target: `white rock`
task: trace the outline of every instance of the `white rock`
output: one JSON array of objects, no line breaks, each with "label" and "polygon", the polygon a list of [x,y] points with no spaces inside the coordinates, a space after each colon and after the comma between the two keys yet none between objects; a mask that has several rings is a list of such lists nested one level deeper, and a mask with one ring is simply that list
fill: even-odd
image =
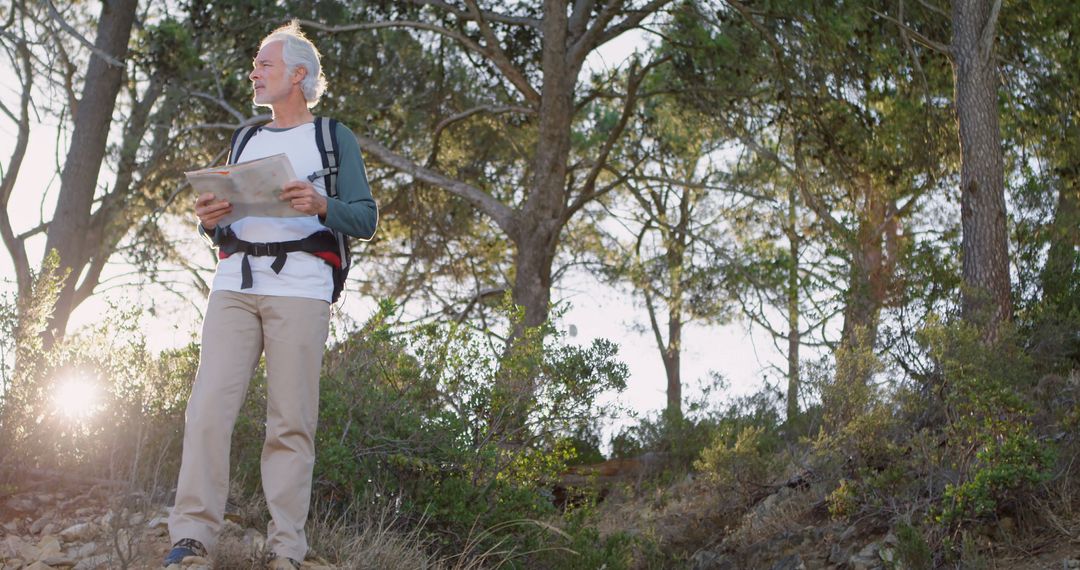
[{"label": "white rock", "polygon": [[872,542],[864,547],[859,553],[858,556],[862,558],[872,559],[877,558],[880,548],[880,544],[876,542]]},{"label": "white rock", "polygon": [[98,544],[94,542],[87,542],[87,543],[79,545],[73,548],[69,549],[68,554],[71,558],[80,559],[86,558],[94,554],[98,547]]},{"label": "white rock", "polygon": [[29,532],[32,534],[38,534],[48,523],[52,521],[53,515],[51,514],[45,514],[32,523],[29,528]]},{"label": "white rock", "polygon": [[60,532],[60,537],[69,541],[75,541],[87,538],[95,532],[95,526],[91,523],[86,522],[75,524],[65,529]]},{"label": "white rock", "polygon": [[31,561],[38,560],[41,554],[40,549],[33,545],[28,543],[20,543],[19,548],[18,556],[26,560]]},{"label": "white rock", "polygon": [[50,535],[45,536],[38,542],[37,547],[39,551],[39,559],[43,559],[57,557],[62,554],[62,550],[60,541],[56,536]]},{"label": "white rock", "polygon": [[21,538],[15,535],[8,535],[0,544],[0,557],[5,558],[10,558],[19,557],[23,542]]},{"label": "white rock", "polygon": [[264,550],[265,546],[265,539],[259,531],[249,528],[244,531],[242,542],[249,551],[260,552]]}]

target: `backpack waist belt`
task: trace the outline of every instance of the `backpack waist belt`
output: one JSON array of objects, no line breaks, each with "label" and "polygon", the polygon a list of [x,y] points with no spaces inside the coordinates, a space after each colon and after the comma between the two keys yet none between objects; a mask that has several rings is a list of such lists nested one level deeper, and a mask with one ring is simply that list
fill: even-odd
[{"label": "backpack waist belt", "polygon": [[271,267],[278,275],[285,265],[288,253],[297,251],[309,253],[322,259],[334,268],[341,268],[337,240],[330,231],[320,231],[298,240],[278,242],[250,242],[238,239],[233,231],[228,230],[219,242],[219,259],[224,259],[235,253],[243,253],[244,257],[241,264],[242,280],[241,289],[251,288],[253,284],[252,273],[248,256],[275,257]]}]

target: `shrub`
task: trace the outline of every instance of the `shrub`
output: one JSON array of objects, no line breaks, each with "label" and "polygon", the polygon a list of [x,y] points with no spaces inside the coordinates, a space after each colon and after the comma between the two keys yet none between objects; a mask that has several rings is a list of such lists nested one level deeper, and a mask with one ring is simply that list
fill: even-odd
[{"label": "shrub", "polygon": [[[393,501],[407,518],[424,521],[435,547],[450,552],[498,550],[535,551],[552,540],[552,533],[513,521],[546,519],[556,513],[546,486],[577,457],[582,437],[608,411],[596,403],[600,394],[624,387],[627,368],[616,360],[616,346],[603,340],[586,347],[564,345],[552,326],[526,330],[510,349],[490,341],[486,332],[452,324],[430,324],[401,332],[391,325],[396,308],[386,302],[372,319],[327,354],[323,380],[316,473],[319,494],[336,501]],[[512,327],[518,313],[506,309]]]},{"label": "shrub", "polygon": [[985,519],[1005,508],[1014,507],[1038,484],[1046,479],[1054,456],[1053,445],[1039,440],[1031,422],[1032,409],[1025,396],[1035,384],[1036,372],[1032,361],[1020,348],[1021,344],[1014,331],[1004,327],[999,339],[990,345],[984,343],[978,330],[962,323],[947,327],[930,326],[923,333],[923,338],[941,370],[946,418],[944,433],[955,472],[953,480],[947,485],[938,520],[947,525]]},{"label": "shrub", "polygon": [[909,570],[932,570],[934,563],[933,552],[922,534],[914,527],[905,523],[900,523],[896,529],[897,544],[895,549],[897,568]]},{"label": "shrub", "polygon": [[709,481],[718,486],[735,488],[742,497],[753,497],[760,493],[762,487],[775,478],[777,463],[774,453],[778,445],[777,440],[769,437],[763,427],[751,426],[742,429],[732,441],[732,434],[721,431],[711,446],[702,451],[700,460],[695,462],[695,466]]}]

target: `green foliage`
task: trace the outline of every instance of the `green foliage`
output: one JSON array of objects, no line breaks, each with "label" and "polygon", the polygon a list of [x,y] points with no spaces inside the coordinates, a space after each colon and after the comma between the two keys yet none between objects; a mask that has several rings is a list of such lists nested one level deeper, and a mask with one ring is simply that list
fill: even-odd
[{"label": "green foliage", "polygon": [[873,376],[882,371],[883,366],[874,349],[874,340],[865,328],[860,328],[853,336],[852,342],[843,344],[834,352],[835,368],[831,371],[832,377],[827,378],[819,376],[816,382],[821,397],[826,430],[835,431],[843,430],[849,423],[861,420],[869,412],[881,404],[881,397],[872,381]]},{"label": "green foliage", "polygon": [[[602,536],[595,526],[594,509],[588,505],[570,510],[565,514],[561,525],[564,541],[558,548],[550,550],[541,555],[537,561],[537,566],[573,570],[591,570],[601,568],[616,570],[628,570],[634,567],[634,548],[639,541],[627,533],[617,532],[607,536]],[[567,555],[567,551],[573,554]]]},{"label": "green foliage", "polygon": [[143,63],[165,76],[183,80],[188,79],[199,64],[199,53],[194,41],[193,34],[189,23],[169,17],[165,18],[141,30],[140,45],[141,50],[137,55],[144,59]]},{"label": "green foliage", "polygon": [[[376,315],[327,354],[323,375],[316,472],[318,493],[332,500],[394,501],[411,519],[424,519],[438,546],[453,551],[479,547],[537,549],[553,539],[551,533],[525,529],[514,521],[547,519],[556,513],[545,486],[575,460],[580,446],[574,442],[606,411],[596,403],[599,395],[625,386],[626,367],[617,361],[615,345],[602,340],[585,347],[564,345],[551,325],[529,330],[510,349],[492,342],[484,333],[453,324],[431,324],[400,332],[390,325],[398,308],[385,301]],[[518,310],[506,309],[511,323],[521,315]]]},{"label": "green foliage", "polygon": [[1022,494],[1051,477],[1048,468],[1052,464],[1054,455],[1051,449],[1021,427],[1014,432],[998,436],[994,441],[985,443],[975,457],[976,466],[962,483],[948,486],[945,491],[946,502],[939,519],[947,525],[967,518],[983,519],[994,515],[1005,505],[1014,505]]},{"label": "green foliage", "polygon": [[742,429],[737,435],[729,433],[719,433],[713,445],[703,450],[699,461],[693,465],[712,483],[719,486],[737,489],[741,496],[752,497],[761,485],[775,478],[778,465],[775,454],[779,441],[774,438],[769,438],[763,427],[753,426]]},{"label": "green foliage", "polygon": [[925,539],[919,530],[909,524],[901,523],[896,527],[897,544],[895,548],[896,569],[915,570],[932,570],[934,561],[933,552]]},{"label": "green foliage", "polygon": [[1007,329],[996,342],[988,346],[982,341],[978,330],[962,324],[946,327],[930,326],[921,335],[941,368],[944,383],[947,424],[945,434],[951,447],[957,452],[952,458],[958,468],[958,477],[947,486],[939,520],[945,524],[984,519],[1007,507],[1015,507],[1022,496],[1048,477],[1055,453],[1052,446],[1040,440],[1031,423],[1032,409],[1025,396],[1035,385],[1033,363],[1021,350],[1015,332]]}]

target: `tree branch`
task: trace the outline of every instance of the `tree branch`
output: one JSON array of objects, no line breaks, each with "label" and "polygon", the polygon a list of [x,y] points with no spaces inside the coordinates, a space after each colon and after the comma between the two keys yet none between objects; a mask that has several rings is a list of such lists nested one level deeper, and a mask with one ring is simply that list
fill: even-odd
[{"label": "tree branch", "polygon": [[635,105],[637,101],[637,91],[645,76],[653,69],[669,60],[671,56],[665,56],[649,63],[638,72],[636,68],[636,61],[631,67],[626,95],[621,116],[615,128],[604,142],[597,160],[588,173],[579,196],[569,208],[571,212],[577,211],[588,201],[595,197],[595,184],[601,170],[605,167],[609,156],[617,141],[621,138],[627,124],[635,112]]},{"label": "tree branch", "polygon": [[488,57],[518,89],[528,100],[538,103],[540,99],[539,95],[528,81],[524,73],[512,63],[500,45],[499,41],[485,19],[475,0],[464,0],[474,16],[487,45]]},{"label": "tree branch", "polygon": [[585,33],[588,20],[592,12],[595,5],[595,0],[575,0],[574,7],[568,25],[568,41],[574,43]]},{"label": "tree branch", "polygon": [[485,213],[508,235],[516,235],[519,229],[515,223],[515,216],[513,210],[486,192],[466,183],[456,180],[436,171],[419,165],[407,158],[398,154],[369,137],[357,133],[356,137],[362,148],[381,162],[392,168],[423,182],[433,185],[464,199]]},{"label": "tree branch", "polygon": [[46,0],[46,4],[50,15],[60,26],[64,30],[95,55],[112,67],[124,68],[124,64],[111,55],[99,49],[91,42],[84,37],[68,23],[64,19],[51,0]]},{"label": "tree branch", "polygon": [[996,33],[996,25],[1002,4],[1002,0],[994,0],[990,13],[982,31],[981,31],[979,40],[981,57],[982,61],[990,61],[990,57],[993,49],[994,40]]},{"label": "tree branch", "polygon": [[74,292],[74,297],[73,306],[77,306],[91,296],[99,282],[102,271],[108,259],[109,255],[103,252],[104,248],[101,248],[92,258],[91,262],[85,273],[84,279],[78,285]]},{"label": "tree branch", "polygon": [[937,6],[932,4],[925,0],[918,0],[920,4],[929,10],[943,16],[947,19],[951,19],[951,16],[943,9]]},{"label": "tree branch", "polygon": [[335,33],[364,30],[395,28],[410,28],[434,32],[451,38],[459,42],[463,47],[480,55],[492,62],[527,100],[533,103],[539,103],[540,95],[531,85],[521,72],[514,67],[505,57],[501,61],[494,47],[484,48],[463,34],[431,23],[416,21],[391,21],[331,26],[318,22],[307,20],[300,20],[301,24],[329,33]]},{"label": "tree branch", "polygon": [[617,24],[606,30],[602,34],[594,47],[602,45],[631,29],[637,27],[645,18],[659,10],[667,4],[671,3],[674,0],[654,0],[647,5],[633,14],[625,18]]},{"label": "tree branch", "polygon": [[[235,108],[222,97],[216,96],[208,93],[197,91],[193,91],[189,93],[195,97],[207,100],[216,104],[235,118],[241,122],[241,126],[249,124],[250,119],[247,119],[246,115]],[[259,116],[269,116],[264,114]]]},{"label": "tree branch", "polygon": [[930,39],[900,20],[888,14],[870,8],[870,12],[895,24],[921,44],[928,48],[952,58],[952,53],[950,46]]},{"label": "tree branch", "polygon": [[[569,50],[570,61],[580,65],[591,50],[596,46],[597,38],[602,34],[604,29],[615,15],[619,4],[621,0],[608,0],[591,26],[574,41]],[[590,14],[583,14],[584,21],[577,25],[585,26]],[[571,16],[577,15],[576,10]]]},{"label": "tree branch", "polygon": [[8,205],[27,150],[30,126],[29,121],[29,107],[33,82],[33,71],[30,61],[29,49],[24,42],[15,47],[22,66],[22,92],[20,98],[16,142],[7,166],[0,181],[0,234],[15,266],[17,286],[20,296],[29,291],[31,284],[31,271],[24,240],[16,237],[11,224]]},{"label": "tree branch", "polygon": [[[486,10],[481,11],[481,17],[489,21],[513,25],[522,25],[539,29],[541,23],[539,19],[525,17],[511,16],[490,11]],[[459,19],[472,21],[475,18],[469,13],[456,8],[446,2],[438,0],[410,0],[411,3],[421,6],[432,6],[451,13]]]},{"label": "tree branch", "polygon": [[474,115],[484,112],[492,114],[512,113],[513,112],[524,114],[536,114],[536,110],[526,107],[510,106],[481,105],[453,115],[445,118],[438,123],[432,136],[432,149],[425,163],[425,167],[432,167],[435,163],[439,149],[439,144],[443,130],[455,123],[466,119]]}]

